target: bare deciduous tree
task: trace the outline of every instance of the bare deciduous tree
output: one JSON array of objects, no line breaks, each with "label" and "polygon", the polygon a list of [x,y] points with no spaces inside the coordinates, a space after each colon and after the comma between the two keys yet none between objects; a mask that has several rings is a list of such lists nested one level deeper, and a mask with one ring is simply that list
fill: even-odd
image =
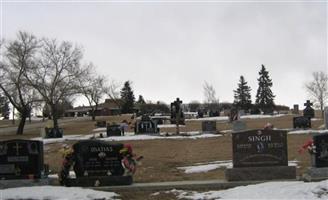
[{"label": "bare deciduous tree", "polygon": [[328,74],[321,71],[319,72],[313,72],[312,75],[313,76],[313,80],[305,84],[305,87],[308,93],[311,97],[314,103],[318,105],[319,106],[322,113],[322,117],[323,117],[324,113],[323,114],[324,107],[328,99]]},{"label": "bare deciduous tree", "polygon": [[211,111],[219,111],[219,99],[214,96],[216,96],[216,92],[213,86],[208,83],[205,81],[203,86],[204,94],[205,98],[204,103],[208,110],[209,109]]},{"label": "bare deciduous tree", "polygon": [[16,134],[23,134],[26,119],[30,114],[32,105],[35,101],[39,100],[37,93],[35,89],[29,85],[24,75],[25,71],[35,65],[35,55],[39,47],[39,43],[35,36],[31,34],[24,32],[19,32],[16,40],[10,42],[4,47],[3,56],[2,62],[0,66],[0,87],[4,94],[8,99],[15,109],[19,112],[20,117],[20,121]]},{"label": "bare deciduous tree", "polygon": [[40,94],[45,102],[49,107],[53,121],[54,128],[58,128],[58,107],[60,103],[79,92],[78,79],[81,76],[85,75],[85,70],[81,67],[80,62],[83,56],[81,48],[73,45],[69,42],[58,42],[57,40],[43,39],[38,62],[35,66],[26,72],[26,77],[29,82]]},{"label": "bare deciduous tree", "polygon": [[121,84],[113,80],[111,80],[111,81],[107,87],[106,88],[105,92],[110,99],[120,108],[121,108],[122,104],[121,98],[120,96],[120,92]]},{"label": "bare deciduous tree", "polygon": [[89,105],[91,109],[92,120],[95,121],[96,115],[95,117],[95,112],[97,111],[99,104],[107,90],[106,85],[106,78],[103,76],[94,74],[95,68],[92,64],[89,64],[87,68],[89,72],[87,76],[85,77],[80,77],[79,79],[80,87],[80,91],[83,96],[87,98]]}]

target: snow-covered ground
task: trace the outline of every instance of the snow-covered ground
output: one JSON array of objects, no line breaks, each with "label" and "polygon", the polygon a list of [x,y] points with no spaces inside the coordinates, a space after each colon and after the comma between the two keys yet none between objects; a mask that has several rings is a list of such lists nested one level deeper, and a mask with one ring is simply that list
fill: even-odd
[{"label": "snow-covered ground", "polygon": [[[173,194],[179,199],[193,199],[191,200],[209,199],[257,199],[294,200],[324,200],[328,199],[328,180],[325,181],[305,183],[300,181],[281,182],[268,182],[254,185],[242,186],[226,190],[217,191],[199,192],[194,191],[174,190],[163,192]],[[155,196],[161,193],[159,192],[151,194]]]},{"label": "snow-covered ground", "polygon": [[11,199],[15,200],[20,199],[46,200],[89,200],[100,199],[105,200],[118,199],[114,197],[119,197],[119,195],[115,193],[111,192],[105,192],[97,191],[89,189],[85,189],[77,187],[71,187],[49,186],[36,186],[34,187],[28,187],[12,188],[0,190],[0,199]]},{"label": "snow-covered ground", "polygon": [[[176,124],[162,124],[158,125],[158,128],[175,128],[176,126]],[[185,127],[185,125],[179,125],[179,127]]]},{"label": "snow-covered ground", "polygon": [[[328,199],[328,180],[325,181],[305,183],[300,181],[280,181],[268,182],[254,185],[242,186],[225,190],[200,192],[195,191],[173,190],[154,193],[150,195],[153,197],[161,193],[172,194],[178,199],[190,199],[194,200],[207,199],[259,199],[292,200],[323,200]],[[14,199],[53,200],[89,200],[100,199],[105,200],[120,199],[119,195],[113,192],[105,192],[89,189],[85,189],[77,187],[46,186],[45,186],[37,186],[33,187],[27,187],[13,188],[0,190],[0,199]]]},{"label": "snow-covered ground", "polygon": [[[191,166],[178,167],[178,169],[183,170],[185,171],[183,172],[187,174],[194,173],[202,173],[206,172],[220,168],[232,168],[233,166],[232,161],[230,160],[224,160],[220,161],[214,161],[207,163],[195,163],[195,165]],[[300,161],[294,160],[293,161],[289,161],[288,164],[290,166],[294,166],[298,168],[298,164],[296,164]]]},{"label": "snow-covered ground", "polygon": [[[143,140],[166,139],[196,139],[205,138],[218,137],[223,135],[213,134],[203,134],[197,131],[192,131],[190,132],[183,132],[179,135],[172,135],[169,133],[154,134],[142,135],[136,135],[132,132],[127,132],[126,131],[125,136],[115,136],[100,138],[100,134],[106,135],[106,132],[99,132],[86,135],[64,135],[63,138],[53,138],[45,139],[40,137],[32,138],[34,140],[41,140],[45,144],[58,143],[66,141],[87,140],[95,137],[101,140],[108,141],[118,141],[139,140]],[[295,131],[289,131],[288,134],[301,134],[322,133],[328,133],[328,130],[297,130]],[[221,133],[230,133],[233,131],[231,130],[222,130]]]},{"label": "snow-covered ground", "polygon": [[115,136],[100,138],[99,137],[100,134],[106,135],[106,133],[96,133],[85,135],[71,135],[63,136],[63,138],[51,138],[47,139],[39,137],[35,138],[32,139],[35,140],[41,140],[45,144],[58,143],[66,141],[87,140],[95,137],[100,140],[109,141],[118,141],[139,140],[144,140],[165,139],[194,139],[205,138],[218,137],[223,135],[211,134],[202,134],[197,131],[193,131],[195,132],[181,132],[181,135],[165,136],[165,133],[161,133],[164,135],[153,134],[155,135],[148,134],[150,135],[134,135],[134,133],[133,132],[129,132],[125,133],[125,136]]},{"label": "snow-covered ground", "polygon": [[311,130],[301,130],[289,131],[288,134],[309,134],[320,133],[320,134],[324,133],[328,133],[328,130],[315,130],[309,129]]},{"label": "snow-covered ground", "polygon": [[48,139],[40,137],[32,138],[32,140],[38,140],[43,141],[43,144],[57,143],[67,141],[76,140],[80,140],[78,139],[85,137],[82,135],[65,135],[61,138],[46,138]]},{"label": "snow-covered ground", "polygon": [[[286,114],[279,114],[275,115],[246,115],[239,117],[242,119],[252,119],[269,118],[274,118],[279,117],[286,116]],[[186,119],[186,121],[225,121],[229,120],[229,117],[227,116],[219,116],[217,117],[210,117],[194,119]]]}]

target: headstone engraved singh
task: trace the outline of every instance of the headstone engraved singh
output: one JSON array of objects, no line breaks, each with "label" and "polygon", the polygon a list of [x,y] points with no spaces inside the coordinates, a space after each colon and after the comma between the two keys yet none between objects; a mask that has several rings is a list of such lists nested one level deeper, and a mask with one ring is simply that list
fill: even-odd
[{"label": "headstone engraved singh", "polygon": [[287,155],[287,137],[286,133],[282,131],[266,130],[250,130],[252,131],[238,132],[233,134],[233,167],[246,167],[269,166],[287,166],[288,162]]},{"label": "headstone engraved singh", "polygon": [[248,131],[235,132],[232,136],[233,156],[233,168],[229,169],[226,169],[225,173],[227,181],[237,181],[260,180],[289,179],[296,179],[296,168],[293,166],[288,166],[287,137],[286,131],[276,130],[250,130]]}]

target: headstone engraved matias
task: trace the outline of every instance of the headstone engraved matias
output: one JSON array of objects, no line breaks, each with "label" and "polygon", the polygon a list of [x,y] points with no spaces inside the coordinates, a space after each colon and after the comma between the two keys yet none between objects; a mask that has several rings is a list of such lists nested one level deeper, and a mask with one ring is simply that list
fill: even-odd
[{"label": "headstone engraved matias", "polygon": [[76,158],[74,168],[77,177],[90,176],[99,176],[118,175],[122,175],[124,171],[123,166],[122,168],[121,161],[122,157],[119,151],[123,148],[123,144],[109,144],[108,142],[95,140],[88,140],[86,141],[81,141],[73,145],[74,152],[76,153]]},{"label": "headstone engraved matias", "polygon": [[0,179],[40,179],[43,171],[43,144],[41,141],[27,140],[20,140],[16,140],[0,141]]},{"label": "headstone engraved matias", "polygon": [[236,132],[232,134],[233,154],[233,168],[229,169],[226,169],[225,173],[227,181],[237,181],[260,180],[289,179],[296,179],[296,168],[293,166],[288,166],[287,135],[286,131],[276,130],[249,130],[247,131]]},{"label": "headstone engraved matias", "polygon": [[75,154],[75,163],[73,167],[76,175],[76,179],[70,179],[67,181],[67,185],[76,186],[98,186],[121,185],[126,185],[131,184],[133,180],[131,175],[124,175],[124,169],[121,163],[122,158],[122,154],[120,152],[124,147],[124,145],[120,143],[110,143],[105,141],[95,140],[87,140],[85,141],[80,141],[73,145],[73,147]]}]

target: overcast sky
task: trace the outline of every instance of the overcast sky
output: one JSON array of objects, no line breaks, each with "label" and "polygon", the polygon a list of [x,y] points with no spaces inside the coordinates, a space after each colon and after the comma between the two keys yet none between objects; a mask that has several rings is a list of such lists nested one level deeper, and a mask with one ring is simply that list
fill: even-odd
[{"label": "overcast sky", "polygon": [[307,97],[304,87],[305,82],[311,80],[312,71],[327,71],[327,3],[323,1],[310,3],[294,2],[285,3],[273,2],[237,2],[233,3],[221,2],[185,2],[181,1],[159,2],[135,2],[111,3],[103,1],[95,3],[85,2],[73,2],[69,3],[57,2],[17,2],[3,1],[1,16],[2,37],[9,39],[14,39],[17,31],[22,30],[30,32],[39,37],[47,37],[70,41],[83,46],[85,55],[83,60],[93,62],[97,67],[99,73],[122,83],[127,80],[131,80],[136,98],[141,94],[146,100],[171,102],[178,96],[185,104],[193,100],[204,101],[203,86],[205,81],[213,85],[220,101],[233,101],[233,91],[237,86],[240,75],[244,76],[252,90],[252,98],[254,102],[258,83],[257,79],[261,64],[265,65],[273,82],[272,92],[276,95],[275,104],[284,104],[291,107],[295,103],[303,105]]}]

